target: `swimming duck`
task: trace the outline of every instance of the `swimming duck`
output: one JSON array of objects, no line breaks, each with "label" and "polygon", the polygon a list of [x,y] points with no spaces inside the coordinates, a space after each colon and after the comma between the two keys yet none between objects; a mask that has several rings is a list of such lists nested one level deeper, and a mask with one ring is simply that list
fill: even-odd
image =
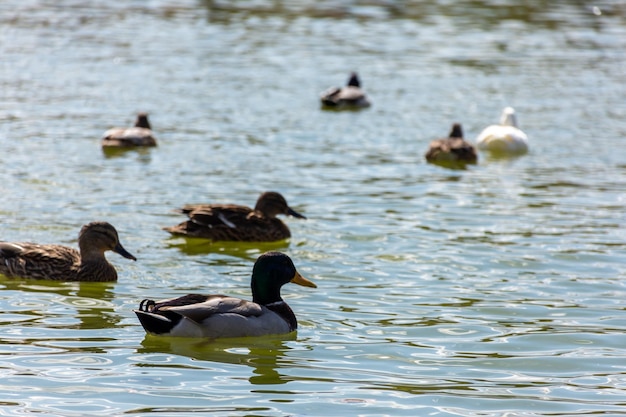
[{"label": "swimming duck", "polygon": [[152,132],[147,113],[138,113],[134,127],[128,128],[113,128],[106,131],[103,136],[102,141],[102,147],[107,148],[123,148],[143,146],[148,147],[158,146]]},{"label": "swimming duck", "polygon": [[522,154],[528,152],[528,139],[526,134],[517,127],[517,120],[515,110],[511,107],[505,107],[502,113],[499,125],[490,125],[481,132],[477,138],[477,147],[481,150],[491,151],[495,153],[510,154]]},{"label": "swimming duck", "polygon": [[115,252],[128,259],[137,260],[134,256],[124,249],[120,243],[116,229],[110,224],[106,222],[93,222],[82,226],[78,239],[79,251],[66,246],[49,244],[0,242],[0,274],[11,277],[16,277],[65,281],[90,281],[97,282],[117,280],[117,271],[106,259],[104,255],[105,251],[110,250]]},{"label": "swimming duck", "polygon": [[219,241],[272,242],[289,238],[291,234],[288,228],[280,219],[276,218],[277,214],[282,214],[304,219],[305,217],[289,207],[284,197],[276,192],[264,192],[259,197],[254,208],[231,204],[197,204],[187,205],[177,211],[188,216],[189,220],[172,227],[167,227],[163,229],[174,235],[204,238]]},{"label": "swimming duck", "polygon": [[371,104],[361,86],[360,80],[357,74],[353,72],[350,76],[346,87],[332,87],[322,93],[321,94],[321,102],[323,108],[343,109],[355,109],[369,107]]},{"label": "swimming duck", "polygon": [[158,301],[147,299],[142,300],[138,309],[134,310],[141,324],[147,333],[155,335],[182,337],[200,337],[213,339],[284,334],[297,330],[297,320],[292,310],[281,297],[280,292],[282,286],[289,282],[308,287],[316,288],[315,284],[298,273],[291,259],[285,254],[278,252],[267,252],[259,257],[254,265],[251,279],[252,301],[221,295],[211,295],[189,294],[176,298]]},{"label": "swimming duck", "polygon": [[473,164],[477,163],[477,154],[474,146],[463,139],[463,134],[461,124],[454,123],[448,138],[443,138],[434,140],[430,143],[429,148],[425,155],[425,157],[428,162],[453,168],[461,168],[466,164]]}]

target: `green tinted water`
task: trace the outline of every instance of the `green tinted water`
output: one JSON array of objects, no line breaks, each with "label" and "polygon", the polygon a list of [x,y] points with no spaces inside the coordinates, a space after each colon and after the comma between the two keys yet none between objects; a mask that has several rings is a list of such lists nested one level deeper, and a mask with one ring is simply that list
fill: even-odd
[{"label": "green tinted water", "polygon": [[[115,224],[125,247],[139,258],[136,264],[110,253],[121,279],[112,285],[0,280],[0,415],[182,415],[200,412],[216,415],[394,415],[529,415],[622,414],[625,408],[624,243],[626,79],[626,10],[614,2],[582,7],[575,2],[540,2],[535,5],[507,6],[494,2],[417,3],[363,2],[236,2],[51,2],[9,1],[1,4],[0,139],[1,239],[74,245],[81,225],[99,218]],[[285,286],[283,294],[298,316],[301,329],[291,337],[215,342],[147,338],[131,310],[144,298],[165,298],[192,292],[218,292],[248,298],[251,266],[260,252],[270,249],[284,250],[318,289]],[[171,238],[159,228],[184,220],[172,209],[193,202],[230,202],[252,205],[261,191],[278,190],[309,220],[286,219],[294,238],[279,245],[210,245]],[[530,140],[531,153],[516,159],[491,159],[482,153],[478,165],[462,172],[427,165],[422,158],[430,140],[447,133],[452,122],[461,122],[470,141],[488,124],[494,123],[505,105],[513,105]],[[130,124],[139,110],[149,111],[159,148],[104,156],[98,140],[107,127]],[[327,87],[343,83],[351,70],[358,70],[374,105],[364,112],[322,112],[317,95]]]}]

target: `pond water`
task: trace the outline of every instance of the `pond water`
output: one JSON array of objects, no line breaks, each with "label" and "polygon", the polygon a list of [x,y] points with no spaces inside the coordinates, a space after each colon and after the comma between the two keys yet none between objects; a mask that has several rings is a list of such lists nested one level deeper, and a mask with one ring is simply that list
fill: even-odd
[{"label": "pond water", "polygon": [[[553,416],[626,414],[626,246],[626,8],[622,2],[535,1],[522,5],[499,1],[232,1],[166,0],[110,2],[68,0],[4,0],[0,5],[0,141],[1,239],[73,245],[81,225],[94,220],[108,220],[118,229],[122,244],[139,259],[136,263],[110,253],[120,281],[107,284],[0,279],[0,415],[101,416],[129,415],[332,416]],[[215,342],[147,337],[132,311],[143,298],[167,298],[192,292],[223,293],[250,298],[249,279],[254,259],[268,248],[288,252],[303,275],[319,284],[317,289],[285,286],[282,293],[299,318],[297,335]],[[172,238],[160,228],[184,220],[172,210],[186,203],[228,202],[251,205],[264,190],[279,190],[306,220],[287,218],[293,239],[274,245],[209,244]],[[479,164],[462,171],[427,164],[423,156],[431,140],[446,135],[453,122],[461,123],[470,142],[510,104],[531,141],[528,155],[502,160],[479,154]],[[101,152],[99,139],[107,128],[132,124],[137,111],[148,111],[159,147],[110,155]],[[361,112],[328,112],[319,108],[319,92],[345,82],[350,71],[358,71],[374,106]]]}]

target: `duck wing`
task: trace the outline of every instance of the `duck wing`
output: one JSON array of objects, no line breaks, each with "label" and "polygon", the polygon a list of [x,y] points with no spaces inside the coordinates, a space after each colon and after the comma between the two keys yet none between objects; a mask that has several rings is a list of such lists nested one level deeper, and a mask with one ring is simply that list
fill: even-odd
[{"label": "duck wing", "polygon": [[282,317],[265,307],[256,303],[229,296],[189,294],[182,297],[160,301],[146,300],[142,301],[138,310],[134,310],[146,332],[151,334],[181,337],[205,337],[213,339],[217,338],[255,336],[269,334],[286,333],[290,331],[289,325]]},{"label": "duck wing", "polygon": [[348,86],[340,89],[329,90],[322,95],[321,98],[322,104],[325,106],[341,108],[345,107],[348,108],[354,108],[369,107],[371,104],[362,88],[352,86]]},{"label": "duck wing", "polygon": [[174,226],[163,229],[175,235],[210,239],[214,241],[247,241],[252,242],[275,241],[286,239],[291,236],[289,229],[280,219],[267,217],[249,207],[237,205],[190,205],[183,207],[180,211],[188,216],[189,220]]},{"label": "duck wing", "polygon": [[351,102],[355,102],[361,100],[365,97],[364,91],[357,87],[348,86],[341,89],[340,93],[338,95],[338,99],[347,101]]},{"label": "duck wing", "polygon": [[225,226],[232,228],[236,228],[237,226],[245,223],[248,217],[253,213],[253,209],[244,206],[234,205],[214,205],[212,206],[201,206],[193,210],[186,213],[191,221],[198,225],[210,227]]},{"label": "duck wing", "polygon": [[341,88],[339,87],[331,87],[325,91],[320,94],[321,101],[325,104],[330,105],[336,105],[337,103],[338,96],[341,92]]},{"label": "duck wing", "polygon": [[0,273],[4,275],[29,278],[47,279],[57,275],[67,273],[67,274],[74,273],[80,264],[80,253],[75,249],[59,245],[44,245],[27,242],[0,242]]},{"label": "duck wing", "polygon": [[476,141],[479,149],[485,150],[518,153],[525,153],[528,149],[528,137],[524,132],[514,126],[502,125],[491,125],[484,129],[478,136]]},{"label": "duck wing", "polygon": [[104,134],[102,140],[103,146],[115,146],[119,147],[130,146],[156,146],[156,140],[153,135],[151,129],[140,127],[133,127],[129,128],[115,128],[107,130]]}]

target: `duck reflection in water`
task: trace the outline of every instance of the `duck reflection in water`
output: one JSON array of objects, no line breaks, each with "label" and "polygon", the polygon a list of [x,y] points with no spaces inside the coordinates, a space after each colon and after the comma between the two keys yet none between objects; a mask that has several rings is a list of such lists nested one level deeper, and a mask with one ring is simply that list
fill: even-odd
[{"label": "duck reflection in water", "polygon": [[185,338],[165,338],[146,335],[137,353],[144,354],[151,354],[155,353],[180,355],[194,359],[219,363],[250,366],[254,370],[249,379],[250,383],[256,385],[269,385],[284,384],[294,379],[280,373],[280,368],[291,368],[296,365],[289,357],[289,342],[296,339],[296,333],[291,333],[287,335],[256,337],[252,344],[250,338],[210,340]]},{"label": "duck reflection in water", "polygon": [[206,239],[198,238],[187,238],[181,239],[173,236],[167,244],[168,248],[174,248],[188,256],[203,255],[213,253],[225,255],[253,261],[257,259],[259,255],[268,251],[284,251],[288,249],[290,244],[290,240],[284,240],[273,242],[214,242]]},{"label": "duck reflection in water", "polygon": [[[80,329],[102,329],[117,328],[122,321],[123,317],[115,312],[115,305],[113,304],[115,284],[106,282],[64,282],[47,280],[7,279],[0,279],[0,286],[2,293],[6,298],[4,302],[10,304],[12,313],[33,317],[32,319],[19,321],[24,324],[31,321],[34,325],[49,328]],[[46,303],[42,307],[33,308],[33,303],[39,304]],[[54,308],[59,305],[67,307],[63,309]],[[20,297],[15,297],[12,293],[17,293]],[[53,324],[56,322],[63,323],[58,325]]]}]

